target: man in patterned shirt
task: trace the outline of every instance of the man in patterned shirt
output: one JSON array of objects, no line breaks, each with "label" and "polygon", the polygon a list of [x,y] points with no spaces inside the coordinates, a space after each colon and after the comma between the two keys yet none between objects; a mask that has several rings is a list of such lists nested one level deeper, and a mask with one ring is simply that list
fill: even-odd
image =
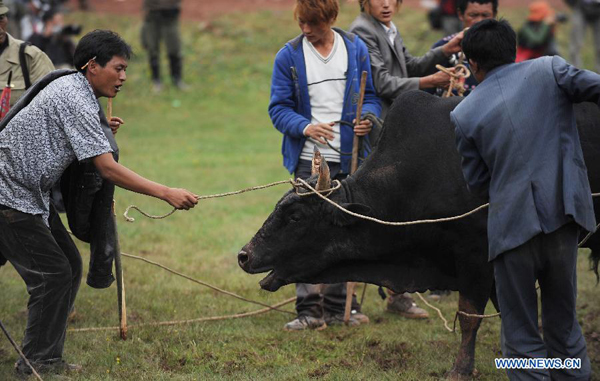
[{"label": "man in patterned shirt", "polygon": [[[27,325],[23,341],[23,353],[42,372],[81,368],[68,365],[62,359],[68,314],[72,310],[82,275],[82,262],[80,254],[61,224],[62,233],[59,240],[55,231],[56,221],[48,221],[59,217],[49,209],[49,190],[72,161],[92,160],[102,177],[125,189],[159,198],[179,209],[190,209],[197,203],[197,196],[187,190],[172,188],[147,180],[113,160],[111,147],[100,125],[98,97],[116,97],[126,79],[126,69],[132,49],[116,34],[109,31],[96,30],[83,37],[76,48],[74,62],[78,72],[60,77],[50,83],[26,106],[11,119],[0,135],[0,251],[11,263],[25,282],[30,294]],[[16,364],[16,373],[27,374],[32,371],[20,361]]]}]

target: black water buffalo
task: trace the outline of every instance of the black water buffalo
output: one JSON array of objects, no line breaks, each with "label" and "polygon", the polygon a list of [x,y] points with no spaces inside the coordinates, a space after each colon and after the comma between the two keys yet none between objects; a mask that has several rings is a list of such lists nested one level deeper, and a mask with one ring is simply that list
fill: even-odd
[{"label": "black water buffalo", "polygon": [[[487,209],[457,221],[404,227],[391,227],[349,216],[316,196],[300,197],[292,190],[284,195],[259,231],[237,256],[240,266],[249,273],[272,272],[260,282],[262,288],[272,292],[289,283],[330,283],[346,281],[366,282],[384,286],[399,292],[421,292],[434,289],[447,289],[460,291],[459,309],[468,313],[482,314],[490,297],[494,300],[493,271],[487,260]],[[330,199],[353,211],[389,221],[407,221],[455,216],[465,213],[485,203],[467,190],[455,144],[454,130],[448,115],[462,98],[439,98],[420,91],[405,93],[397,99],[389,113],[377,148],[354,175],[342,182],[341,188],[330,195]],[[458,355],[450,375],[457,376],[473,373],[475,341],[481,319],[460,316],[462,339]],[[595,104],[581,109],[586,131],[581,134],[588,164],[600,162],[600,114]],[[592,190],[600,192],[600,167],[590,167]],[[317,181],[326,189],[330,182],[326,173]],[[316,185],[317,179],[314,175],[309,182]]]}]

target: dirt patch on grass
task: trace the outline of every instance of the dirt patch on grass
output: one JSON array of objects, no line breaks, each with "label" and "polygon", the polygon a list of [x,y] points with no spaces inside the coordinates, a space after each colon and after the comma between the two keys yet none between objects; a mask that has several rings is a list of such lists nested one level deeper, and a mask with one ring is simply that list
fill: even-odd
[{"label": "dirt patch on grass", "polygon": [[325,376],[329,373],[331,369],[331,365],[329,364],[324,364],[318,368],[308,373],[308,377],[312,379],[313,378],[321,378]]},{"label": "dirt patch on grass", "polygon": [[367,347],[365,360],[373,362],[377,365],[377,367],[383,371],[401,371],[405,366],[406,361],[411,357],[408,343],[403,342],[387,344],[382,344],[377,340],[367,341]]}]

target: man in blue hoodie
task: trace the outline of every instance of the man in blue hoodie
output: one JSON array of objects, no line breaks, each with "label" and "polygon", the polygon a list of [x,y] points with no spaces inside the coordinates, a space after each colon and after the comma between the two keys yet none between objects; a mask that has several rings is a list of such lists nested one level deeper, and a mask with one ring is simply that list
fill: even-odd
[{"label": "man in blue hoodie", "polygon": [[[380,102],[375,93],[371,77],[370,61],[367,47],[357,36],[333,27],[339,10],[338,0],[297,0],[294,13],[302,34],[287,43],[277,54],[273,71],[269,114],[275,127],[284,134],[282,151],[284,158],[284,166],[298,178],[308,178],[311,174],[311,161],[315,145],[329,164],[332,178],[342,179],[349,173],[350,158],[339,152],[351,152],[354,134],[365,137],[371,131],[372,123],[364,118],[355,122],[360,85],[360,78],[363,71],[368,73],[362,115],[371,114],[378,117],[381,110]],[[342,323],[345,300],[345,283],[329,285],[296,284],[297,298],[296,307],[299,317],[286,324],[284,329],[290,331],[309,329],[324,329],[328,324]],[[368,322],[368,318],[360,312],[358,304],[354,303],[350,325],[357,325]]]}]

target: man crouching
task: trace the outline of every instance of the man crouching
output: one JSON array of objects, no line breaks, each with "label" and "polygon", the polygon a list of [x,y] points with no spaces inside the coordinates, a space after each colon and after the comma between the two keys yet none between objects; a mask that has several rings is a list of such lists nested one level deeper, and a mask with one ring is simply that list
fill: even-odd
[{"label": "man crouching", "polygon": [[[148,180],[114,161],[110,144],[101,127],[97,97],[115,97],[126,79],[126,70],[131,53],[131,47],[114,32],[97,30],[87,34],[80,40],[74,55],[74,63],[78,71],[53,80],[10,120],[0,135],[0,252],[15,268],[26,284],[29,295],[27,325],[23,341],[23,352],[39,372],[55,372],[81,368],[67,364],[62,358],[68,316],[73,307],[82,274],[82,262],[80,254],[57,216],[49,207],[49,193],[52,186],[60,177],[72,161],[92,160],[102,177],[125,189],[159,198],[179,209],[190,209],[197,203],[197,196],[187,190],[171,188]],[[16,364],[17,374],[30,374],[32,370],[20,360]]]}]

